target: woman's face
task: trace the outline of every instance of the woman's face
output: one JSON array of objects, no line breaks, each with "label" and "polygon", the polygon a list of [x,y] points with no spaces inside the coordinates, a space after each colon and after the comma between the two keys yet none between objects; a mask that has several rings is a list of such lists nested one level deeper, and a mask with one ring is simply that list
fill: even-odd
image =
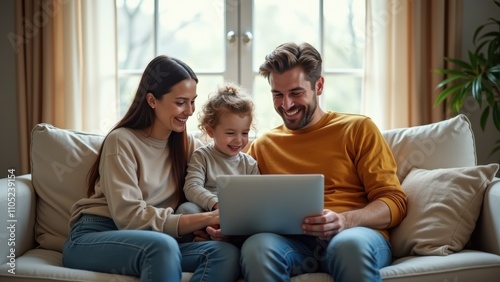
[{"label": "woman's face", "polygon": [[186,120],[192,115],[195,110],[195,100],[197,96],[196,90],[197,84],[195,80],[191,79],[185,79],[174,85],[169,93],[162,95],[160,99],[155,99],[153,95],[149,93],[147,98],[150,105],[154,109],[155,115],[155,119],[152,126],[151,137],[161,140],[167,139],[172,131],[179,132],[183,132],[186,127]]}]

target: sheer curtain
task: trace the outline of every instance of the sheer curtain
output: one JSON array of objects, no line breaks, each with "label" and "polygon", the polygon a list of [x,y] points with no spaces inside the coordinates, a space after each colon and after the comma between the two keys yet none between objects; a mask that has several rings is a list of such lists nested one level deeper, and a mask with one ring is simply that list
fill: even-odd
[{"label": "sheer curtain", "polygon": [[445,67],[443,57],[460,57],[462,4],[460,0],[378,0],[376,1],[367,1],[366,56],[366,70],[363,91],[362,113],[371,117],[381,129],[387,129],[425,124],[441,120],[446,118],[444,107],[432,105],[437,94],[435,87],[443,77],[433,74],[434,69]]},{"label": "sheer curtain", "polygon": [[105,133],[117,119],[116,113],[117,95],[116,23],[115,0],[62,1],[22,0],[16,2],[16,20],[17,86],[21,173],[29,173],[29,147],[32,128],[38,123],[49,123],[58,127],[100,133]]}]

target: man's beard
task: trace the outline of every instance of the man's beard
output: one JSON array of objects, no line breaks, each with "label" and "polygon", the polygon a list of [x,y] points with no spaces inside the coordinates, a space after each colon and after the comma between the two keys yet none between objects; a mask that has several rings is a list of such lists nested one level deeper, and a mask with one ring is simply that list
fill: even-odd
[{"label": "man's beard", "polygon": [[[287,128],[291,130],[298,130],[303,128],[308,125],[311,121],[314,113],[317,107],[317,100],[313,99],[312,105],[301,106],[301,107],[303,111],[303,115],[301,119],[297,122],[292,122],[294,123],[289,122],[286,118],[285,110],[281,107],[281,111],[277,110],[278,114],[281,116],[284,123]],[[290,109],[293,110],[294,108]]]}]

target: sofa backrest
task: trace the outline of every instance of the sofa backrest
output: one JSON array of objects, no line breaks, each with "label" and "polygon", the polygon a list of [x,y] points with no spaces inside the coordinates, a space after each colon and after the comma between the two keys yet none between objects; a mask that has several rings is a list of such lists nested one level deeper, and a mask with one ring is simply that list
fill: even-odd
[{"label": "sofa backrest", "polygon": [[398,166],[397,174],[401,183],[412,168],[430,169],[443,168],[465,167],[477,165],[476,150],[474,137],[471,125],[469,120],[465,115],[461,114],[450,119],[439,122],[425,125],[381,131],[392,151]]},{"label": "sofa backrest", "polygon": [[[86,181],[87,174],[97,154],[104,137],[100,135],[91,134],[57,128],[48,124],[39,124],[32,130],[31,158],[33,186],[38,196],[36,211],[35,237],[40,247],[52,250],[61,251],[69,231],[69,211],[74,202],[86,195],[87,186]],[[447,120],[429,125],[383,131],[382,133],[392,150],[398,165],[398,176],[401,182],[413,167],[428,169],[470,166],[476,165],[476,159],[474,139],[469,120],[463,114]]]}]

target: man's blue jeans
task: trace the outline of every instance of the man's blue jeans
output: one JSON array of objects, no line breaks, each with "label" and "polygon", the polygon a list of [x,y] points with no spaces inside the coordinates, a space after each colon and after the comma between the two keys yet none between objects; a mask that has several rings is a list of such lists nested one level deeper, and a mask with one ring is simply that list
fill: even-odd
[{"label": "man's blue jeans", "polygon": [[390,265],[392,258],[390,243],[378,232],[369,228],[359,227],[343,230],[329,242],[321,240],[316,237],[302,235],[292,236],[285,236],[269,233],[261,233],[252,236],[245,241],[241,250],[241,264],[244,277],[246,282],[257,282],[290,281],[290,277],[305,273],[322,272],[330,273],[333,277],[335,282],[344,282],[381,281],[380,268]]},{"label": "man's blue jeans", "polygon": [[140,281],[166,282],[181,281],[182,272],[194,272],[191,281],[235,281],[239,274],[239,250],[229,243],[213,241],[185,243],[180,244],[171,236],[158,232],[146,230],[118,230],[112,219],[105,217],[90,215],[83,215],[73,227],[64,247],[63,254],[63,265],[67,267],[116,274],[120,274],[140,277]]}]

